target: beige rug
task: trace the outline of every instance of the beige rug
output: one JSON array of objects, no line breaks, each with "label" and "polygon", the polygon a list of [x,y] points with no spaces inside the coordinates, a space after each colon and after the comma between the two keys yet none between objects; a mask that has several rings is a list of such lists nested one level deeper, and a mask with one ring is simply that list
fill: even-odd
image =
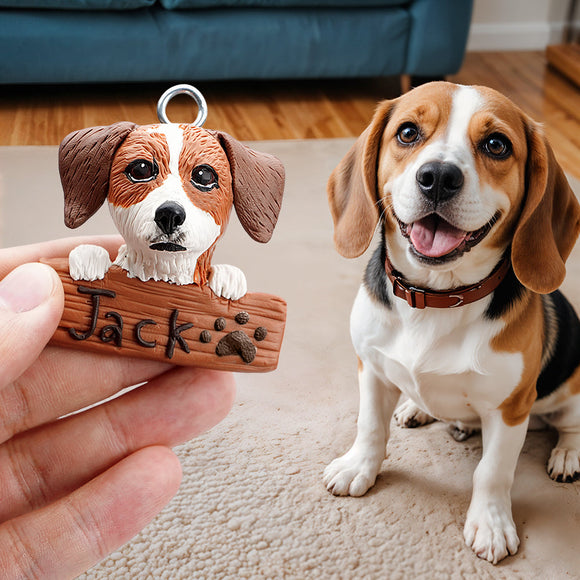
[{"label": "beige rug", "polygon": [[[279,156],[288,168],[286,198],[277,231],[269,245],[258,245],[245,236],[234,217],[217,259],[240,266],[247,274],[250,289],[278,293],[289,302],[287,331],[278,371],[264,375],[238,375],[238,399],[229,417],[211,432],[177,449],[185,471],[181,491],[163,513],[127,546],[81,577],[85,579],[349,579],[567,579],[580,577],[580,483],[570,485],[551,482],[544,469],[555,435],[551,432],[530,432],[520,461],[513,491],[514,515],[522,542],[519,553],[495,567],[478,559],[463,545],[462,530],[470,497],[472,474],[482,451],[479,435],[461,444],[454,441],[441,423],[410,431],[394,427],[388,457],[376,486],[363,498],[335,498],[326,491],[321,480],[324,465],[349,448],[354,436],[358,402],[356,363],[348,334],[348,317],[367,256],[353,262],[339,257],[333,249],[331,223],[326,205],[324,182],[353,140],[262,142],[254,146]],[[56,148],[6,148],[0,151],[0,172],[3,176],[1,208],[3,245],[19,244],[68,234],[61,222],[62,202],[56,174]],[[570,262],[566,292],[579,307],[580,246]],[[85,225],[84,231],[98,233],[114,231],[105,211]]]}]

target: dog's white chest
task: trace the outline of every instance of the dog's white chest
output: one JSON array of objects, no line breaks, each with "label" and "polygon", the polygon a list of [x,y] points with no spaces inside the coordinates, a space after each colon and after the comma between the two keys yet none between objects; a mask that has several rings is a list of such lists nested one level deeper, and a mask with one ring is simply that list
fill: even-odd
[{"label": "dog's white chest", "polygon": [[393,383],[427,413],[439,419],[474,421],[486,410],[497,408],[509,395],[519,383],[524,368],[521,354],[493,351],[490,341],[503,327],[503,321],[484,321],[477,309],[485,310],[485,304],[477,305],[475,309],[442,310],[428,309],[420,311],[408,309],[407,304],[395,302],[390,312],[371,300],[365,288],[361,287],[354,305],[351,317],[351,332],[354,346],[364,365],[371,365],[375,372]]}]

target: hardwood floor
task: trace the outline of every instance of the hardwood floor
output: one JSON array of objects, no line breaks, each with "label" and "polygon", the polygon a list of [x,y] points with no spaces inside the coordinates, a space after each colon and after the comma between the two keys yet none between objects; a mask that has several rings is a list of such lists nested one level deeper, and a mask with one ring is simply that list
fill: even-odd
[{"label": "hardwood floor", "polygon": [[[397,96],[400,84],[398,79],[196,83],[208,101],[209,116],[205,126],[225,130],[241,140],[330,138],[356,136],[360,134],[370,119],[378,100]],[[2,87],[0,91],[0,145],[57,145],[68,132],[82,127],[107,124],[122,120],[130,120],[139,124],[156,123],[156,102],[169,83],[140,85],[42,86]],[[509,52],[505,53],[469,53],[460,72],[448,79],[462,84],[483,84],[499,90],[511,98],[534,118],[543,123],[558,158],[566,170],[580,177],[580,93],[578,87],[547,66],[545,55],[540,52]],[[172,101],[168,108],[169,119],[177,121],[191,122],[197,113],[189,97],[181,96]]]}]

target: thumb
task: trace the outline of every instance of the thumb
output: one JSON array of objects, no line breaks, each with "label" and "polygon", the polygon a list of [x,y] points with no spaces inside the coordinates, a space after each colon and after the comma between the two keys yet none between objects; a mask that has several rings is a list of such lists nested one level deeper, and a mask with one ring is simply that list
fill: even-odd
[{"label": "thumb", "polygon": [[0,377],[0,388],[4,387],[16,379],[35,361],[56,329],[62,315],[64,303],[64,293],[59,277],[53,269],[46,265],[35,263],[20,265],[0,282],[0,366],[2,370]]}]

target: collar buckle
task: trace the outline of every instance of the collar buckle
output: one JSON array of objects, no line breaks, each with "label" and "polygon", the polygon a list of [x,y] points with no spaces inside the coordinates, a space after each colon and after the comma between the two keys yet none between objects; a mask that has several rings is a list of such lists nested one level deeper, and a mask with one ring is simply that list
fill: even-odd
[{"label": "collar buckle", "polygon": [[404,284],[400,278],[396,278],[393,283],[395,294],[397,294],[396,290],[398,289],[409,305],[413,308],[424,309],[426,305],[425,292],[418,288]]}]

